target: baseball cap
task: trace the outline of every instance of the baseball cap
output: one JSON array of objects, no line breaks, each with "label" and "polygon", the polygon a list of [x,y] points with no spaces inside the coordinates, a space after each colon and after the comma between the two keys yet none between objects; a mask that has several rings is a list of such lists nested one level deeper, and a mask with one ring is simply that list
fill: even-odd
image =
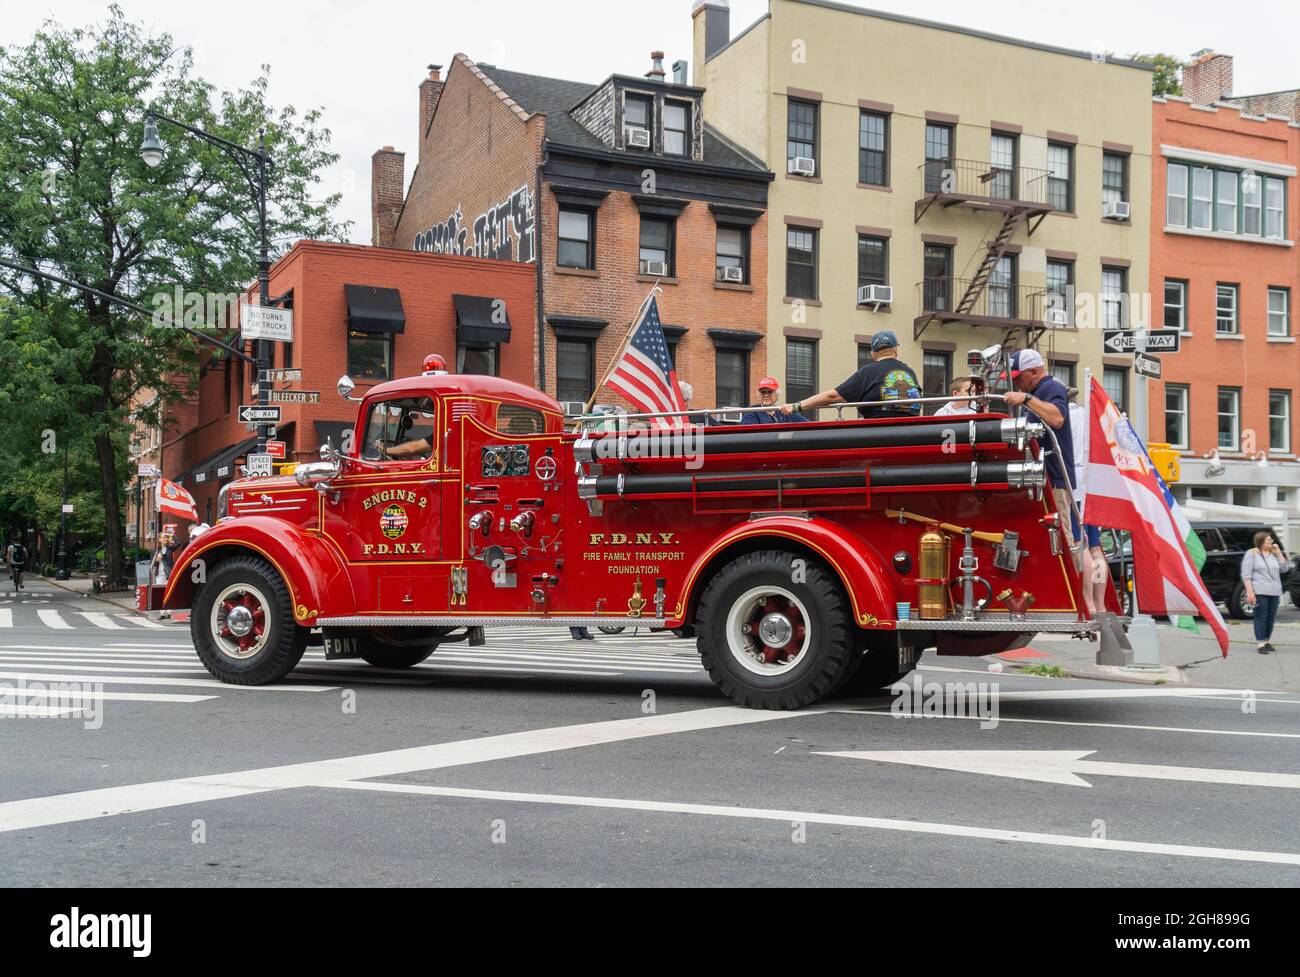
[{"label": "baseball cap", "polygon": [[1038,351],[1031,349],[1017,351],[1011,358],[1011,376],[1014,377],[1024,371],[1046,366],[1045,360]]},{"label": "baseball cap", "polygon": [[896,348],[899,346],[899,342],[894,332],[888,330],[884,330],[874,334],[871,340],[871,348],[872,352]]},{"label": "baseball cap", "polygon": [[759,381],[758,389],[768,389],[777,390],[780,386],[777,380],[774,377],[768,376]]}]

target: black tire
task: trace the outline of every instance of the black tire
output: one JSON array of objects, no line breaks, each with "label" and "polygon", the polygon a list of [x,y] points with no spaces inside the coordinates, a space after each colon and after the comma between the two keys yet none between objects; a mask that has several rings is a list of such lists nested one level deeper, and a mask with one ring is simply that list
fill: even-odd
[{"label": "black tire", "polygon": [[832,693],[835,698],[856,698],[878,695],[881,691],[904,677],[916,668],[916,662],[900,667],[898,663],[898,652],[897,639],[890,633],[861,632],[858,643],[862,649],[856,667],[852,669],[840,686]]},{"label": "black tire", "polygon": [[421,663],[431,656],[438,646],[438,642],[422,643],[404,641],[397,637],[381,633],[372,633],[357,637],[362,659],[372,666],[387,668],[408,668]]},{"label": "black tire", "polygon": [[1234,588],[1227,602],[1227,607],[1230,617],[1235,619],[1246,620],[1252,619],[1254,615],[1254,609],[1246,605],[1246,593],[1244,583],[1239,582]]},{"label": "black tire", "polygon": [[[200,661],[214,677],[228,684],[261,685],[275,682],[287,675],[299,662],[305,650],[310,630],[296,625],[288,587],[278,573],[268,562],[252,557],[239,557],[217,564],[198,593],[191,615],[191,633]],[[214,608],[224,595],[230,597],[240,592],[256,595],[255,601],[262,607],[260,632],[244,658],[230,650],[237,639],[233,634],[221,635],[219,610],[214,620]],[[256,610],[249,610],[255,623],[258,619]]]},{"label": "black tire", "polygon": [[625,626],[598,626],[598,630],[602,633],[608,635],[616,635],[625,631]]},{"label": "black tire", "polygon": [[[699,604],[696,620],[697,642],[703,665],[717,688],[740,705],[752,708],[801,709],[836,690],[857,663],[858,656],[848,603],[836,579],[820,564],[784,551],[767,550],[743,555],[722,567],[709,582]],[[799,621],[787,648],[802,639],[796,658],[764,665],[745,652],[746,648],[761,653],[762,644],[737,630],[735,647],[729,640],[729,619],[735,611],[735,625],[744,626],[739,618],[756,616],[758,596],[769,592],[785,605],[791,620]],[[804,564],[797,583],[794,560],[799,559]],[[756,604],[753,614],[744,608]],[[789,596],[798,603],[790,607]]]},{"label": "black tire", "polygon": [[1120,616],[1125,617],[1131,617],[1133,600],[1131,591],[1126,588],[1121,589],[1117,587],[1117,596],[1121,611]]}]

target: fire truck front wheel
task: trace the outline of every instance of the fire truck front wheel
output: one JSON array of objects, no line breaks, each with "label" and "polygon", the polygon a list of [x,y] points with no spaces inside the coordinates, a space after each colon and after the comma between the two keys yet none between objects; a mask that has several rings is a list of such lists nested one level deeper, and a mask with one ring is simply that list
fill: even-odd
[{"label": "fire truck front wheel", "polygon": [[719,569],[702,595],[696,619],[698,645],[704,666],[716,686],[737,703],[751,708],[794,709],[806,706],[834,690],[855,662],[856,650],[846,598],[834,577],[816,562],[785,551],[759,551],[741,556]]},{"label": "fire truck front wheel", "polygon": [[195,602],[191,618],[192,637],[200,660],[213,676],[227,684],[260,685],[278,681],[297,665],[305,651],[309,630],[296,625],[288,588],[276,570],[263,560],[250,557],[239,557],[222,562],[211,571]]}]

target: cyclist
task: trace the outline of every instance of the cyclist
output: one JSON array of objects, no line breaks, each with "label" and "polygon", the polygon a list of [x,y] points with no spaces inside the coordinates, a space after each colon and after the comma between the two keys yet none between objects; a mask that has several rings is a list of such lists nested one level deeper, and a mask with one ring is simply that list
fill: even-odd
[{"label": "cyclist", "polygon": [[21,541],[21,537],[15,536],[5,551],[5,563],[10,572],[15,594],[22,588],[22,577],[24,566],[28,559],[28,551]]}]

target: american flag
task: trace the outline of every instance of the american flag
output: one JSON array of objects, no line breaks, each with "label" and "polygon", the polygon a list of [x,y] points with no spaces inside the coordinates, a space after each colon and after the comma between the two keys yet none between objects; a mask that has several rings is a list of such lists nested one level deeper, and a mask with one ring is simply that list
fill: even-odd
[{"label": "american flag", "polygon": [[[684,411],[685,406],[663,332],[656,299],[652,295],[621,356],[605,380],[605,385],[621,394],[643,413],[668,413]],[[683,427],[683,417],[655,418],[655,426],[664,429]]]}]

